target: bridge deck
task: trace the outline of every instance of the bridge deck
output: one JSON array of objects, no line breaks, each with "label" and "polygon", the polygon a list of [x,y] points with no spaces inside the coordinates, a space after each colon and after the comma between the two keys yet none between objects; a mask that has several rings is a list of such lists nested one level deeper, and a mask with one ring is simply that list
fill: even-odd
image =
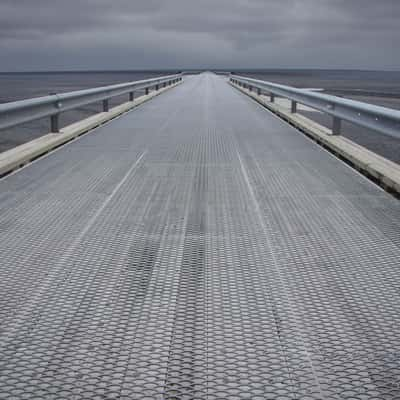
[{"label": "bridge deck", "polygon": [[400,207],[397,201],[299,133],[233,89],[222,78],[209,74],[187,78],[184,84],[0,181],[0,399],[400,399]]}]

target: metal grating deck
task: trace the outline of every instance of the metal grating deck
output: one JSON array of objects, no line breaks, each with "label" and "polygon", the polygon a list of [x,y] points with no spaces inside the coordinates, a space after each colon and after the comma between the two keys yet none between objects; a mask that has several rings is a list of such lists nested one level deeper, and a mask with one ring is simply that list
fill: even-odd
[{"label": "metal grating deck", "polygon": [[400,203],[227,84],[223,78],[208,74],[186,78],[184,84],[0,181],[0,399],[222,399],[283,400],[340,399],[365,400],[400,399]]}]

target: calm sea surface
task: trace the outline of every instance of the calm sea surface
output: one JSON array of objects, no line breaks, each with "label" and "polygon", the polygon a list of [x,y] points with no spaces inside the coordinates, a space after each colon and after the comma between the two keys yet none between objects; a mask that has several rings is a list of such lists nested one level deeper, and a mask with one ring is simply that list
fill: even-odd
[{"label": "calm sea surface", "polygon": [[[298,87],[315,88],[322,88],[331,93],[343,95],[363,97],[371,97],[371,102],[375,97],[393,99],[393,103],[400,100],[400,72],[390,71],[319,70],[253,70],[251,71],[237,71],[237,73],[255,78]],[[58,93],[100,86],[152,78],[162,75],[175,73],[175,71],[137,71],[128,72],[85,72],[33,73],[0,73],[0,103],[47,95],[51,93]]]},{"label": "calm sea surface", "polygon": [[101,86],[152,78],[165,74],[161,72],[74,72],[44,73],[0,73],[0,103],[13,101],[47,95],[51,93],[59,93]]},{"label": "calm sea surface", "polygon": [[[371,71],[327,70],[253,70],[249,71],[234,71],[240,74],[263,80],[305,88],[322,88],[327,93],[396,109],[400,109],[400,72]],[[59,93],[113,84],[151,78],[176,72],[174,71],[126,71],[122,72],[79,72],[35,73],[0,73],[0,103],[42,96],[52,93]],[[348,125],[346,125],[346,135],[357,142],[400,163],[400,138],[391,138]],[[43,119],[11,129],[0,131],[0,152],[37,137],[49,131],[48,119]],[[100,105],[93,104],[62,114],[61,124],[65,125],[93,114],[100,111]],[[311,113],[309,116],[326,125],[330,124],[330,120],[317,113]],[[122,102],[124,98],[112,100],[112,105]]]},{"label": "calm sea surface", "polygon": [[319,88],[324,89],[326,93],[342,96],[381,105],[400,109],[400,71],[366,71],[344,70],[270,70],[268,71],[253,71],[243,73],[254,78],[284,84],[301,88]]}]

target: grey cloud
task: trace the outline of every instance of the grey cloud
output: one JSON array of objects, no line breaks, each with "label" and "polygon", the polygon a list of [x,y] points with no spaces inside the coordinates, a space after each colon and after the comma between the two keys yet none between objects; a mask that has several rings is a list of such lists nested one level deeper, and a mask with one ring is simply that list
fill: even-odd
[{"label": "grey cloud", "polygon": [[208,66],[213,67],[272,67],[276,66],[297,67],[338,67],[395,68],[400,64],[400,55],[393,51],[400,37],[398,22],[400,18],[400,2],[396,0],[285,0],[116,0],[17,0],[0,0],[0,50],[3,62],[0,69],[16,69],[23,59],[27,68],[58,68],[61,59],[66,68],[143,68]]}]

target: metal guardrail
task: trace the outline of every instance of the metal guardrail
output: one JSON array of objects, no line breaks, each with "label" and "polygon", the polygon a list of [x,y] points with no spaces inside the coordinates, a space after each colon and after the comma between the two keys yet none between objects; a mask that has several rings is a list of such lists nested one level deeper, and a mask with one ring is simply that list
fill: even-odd
[{"label": "metal guardrail", "polygon": [[0,104],[0,129],[8,128],[45,117],[50,117],[51,121],[51,132],[59,132],[59,116],[63,112],[96,102],[102,102],[103,112],[109,111],[109,99],[124,94],[129,94],[129,101],[133,101],[135,91],[141,90],[145,90],[148,95],[150,88],[160,89],[158,88],[169,86],[183,79],[180,74],[157,78],[107,86],[52,95],[8,103]]},{"label": "metal guardrail", "polygon": [[337,135],[341,133],[341,121],[344,120],[366,128],[371,129],[386,134],[399,137],[400,133],[400,111],[392,109],[334,96],[307,90],[244,77],[231,75],[230,80],[233,83],[250,90],[256,89],[260,96],[265,90],[270,96],[271,102],[274,102],[275,96],[279,96],[291,100],[291,113],[297,113],[297,102],[330,115],[333,117],[332,134]]}]

